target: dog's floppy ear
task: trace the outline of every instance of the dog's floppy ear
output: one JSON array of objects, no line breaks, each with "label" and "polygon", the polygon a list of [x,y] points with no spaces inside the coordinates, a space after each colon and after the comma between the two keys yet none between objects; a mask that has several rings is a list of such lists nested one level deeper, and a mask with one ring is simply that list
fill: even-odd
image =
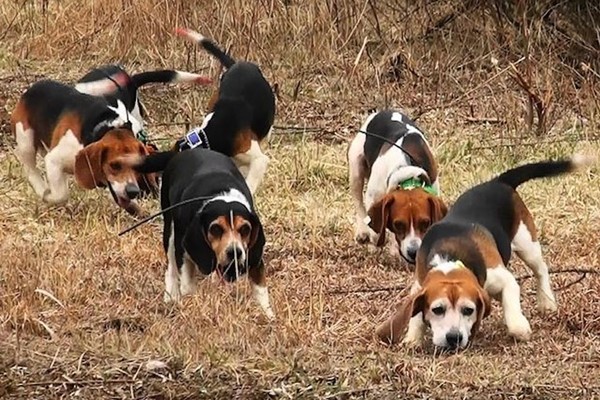
[{"label": "dog's floppy ear", "polygon": [[369,227],[380,234],[376,245],[379,247],[383,246],[385,242],[387,222],[388,222],[390,207],[394,201],[394,197],[390,193],[372,205],[368,212],[370,218]]},{"label": "dog's floppy ear", "polygon": [[102,168],[102,163],[106,154],[106,148],[101,142],[96,142],[87,146],[78,152],[75,159],[74,169],[74,173],[76,181],[80,186],[86,189],[92,189],[106,183],[106,176]]},{"label": "dog's floppy ear", "polygon": [[390,344],[396,343],[401,336],[405,331],[411,318],[418,314],[420,312],[425,312],[426,303],[424,290],[422,292],[406,297],[398,304],[394,313],[389,319],[377,327],[376,334],[381,340]]},{"label": "dog's floppy ear", "polygon": [[216,263],[216,256],[209,242],[206,229],[212,221],[207,220],[205,215],[200,212],[192,217],[191,222],[189,225],[183,238],[184,249],[196,264],[203,275],[209,275],[213,270]]},{"label": "dog's floppy ear", "polygon": [[447,207],[441,198],[432,196],[428,199],[430,207],[430,218],[432,224],[439,221],[446,216],[448,210]]},{"label": "dog's floppy ear", "polygon": [[258,267],[262,259],[263,250],[266,240],[264,233],[263,227],[257,215],[253,212],[251,215],[251,221],[252,229],[248,246],[248,264],[250,268],[254,268]]},{"label": "dog's floppy ear", "polygon": [[485,290],[479,287],[479,295],[478,300],[476,305],[477,309],[477,319],[473,326],[472,325],[470,337],[472,337],[475,335],[479,328],[481,321],[488,316],[491,312],[491,301],[489,296]]}]

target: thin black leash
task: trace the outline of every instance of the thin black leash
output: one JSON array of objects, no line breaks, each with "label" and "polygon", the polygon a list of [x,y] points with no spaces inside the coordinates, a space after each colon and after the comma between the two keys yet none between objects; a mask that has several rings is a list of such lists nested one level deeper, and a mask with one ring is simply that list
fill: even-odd
[{"label": "thin black leash", "polygon": [[367,136],[371,136],[379,139],[401,150],[409,159],[413,165],[418,165],[418,164],[411,154],[409,153],[395,142],[387,138],[371,132],[366,131],[359,129],[358,132],[361,133],[365,134]]},{"label": "thin black leash", "polygon": [[179,207],[196,201],[203,200],[207,200],[212,198],[215,196],[203,196],[185,200],[170,206],[150,216],[145,218],[137,223],[122,231],[117,236],[121,236],[135,229],[140,226],[161,215],[169,211]]}]

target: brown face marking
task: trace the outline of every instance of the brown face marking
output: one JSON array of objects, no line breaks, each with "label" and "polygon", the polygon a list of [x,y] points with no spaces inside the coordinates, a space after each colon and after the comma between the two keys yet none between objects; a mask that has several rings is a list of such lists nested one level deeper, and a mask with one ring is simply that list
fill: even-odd
[{"label": "brown face marking", "polygon": [[381,201],[374,204],[369,211],[369,215],[372,221],[372,227],[376,232],[380,232],[380,241],[376,244],[383,245],[385,237],[385,226],[393,232],[399,244],[410,232],[412,227],[416,235],[422,239],[425,233],[431,225],[444,217],[447,212],[447,208],[441,199],[433,196],[421,189],[416,189],[408,190],[398,189],[386,195]]},{"label": "brown face marking", "polygon": [[143,145],[136,139],[131,131],[126,129],[113,129],[105,134],[102,139],[87,146],[76,155],[74,171],[77,182],[84,188],[91,189],[101,184],[106,185],[107,181],[116,182],[137,182],[138,174],[133,168],[136,160],[144,151]]},{"label": "brown face marking", "polygon": [[101,164],[102,171],[106,174],[108,180],[116,182],[137,182],[138,173],[133,168],[134,160],[146,154],[144,146],[135,137],[132,131],[125,129],[113,129],[105,134],[99,142],[104,148],[103,158]]},{"label": "brown face marking", "polygon": [[241,154],[246,152],[250,149],[252,140],[257,141],[258,139],[257,135],[250,129],[246,129],[241,131],[236,135],[235,140],[233,146],[233,155]]},{"label": "brown face marking", "polygon": [[234,215],[232,219],[229,215],[223,215],[212,221],[209,226],[206,233],[207,240],[217,259],[217,263],[221,266],[226,266],[232,261],[227,254],[229,249],[237,245],[241,245],[247,255],[248,248],[250,244],[252,229],[251,223],[243,217]]}]

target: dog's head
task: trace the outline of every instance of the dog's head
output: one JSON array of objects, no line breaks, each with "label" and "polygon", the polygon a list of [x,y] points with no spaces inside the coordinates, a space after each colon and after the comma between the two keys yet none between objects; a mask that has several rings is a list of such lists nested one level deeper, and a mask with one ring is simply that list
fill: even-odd
[{"label": "dog's head", "polygon": [[452,350],[465,348],[478,329],[481,321],[490,314],[491,305],[488,293],[479,285],[475,276],[465,266],[448,271],[434,271],[430,272],[421,290],[415,294],[407,297],[400,303],[394,315],[377,329],[377,333],[382,340],[394,342],[403,334],[411,317],[419,316],[431,327],[433,344],[437,347]]},{"label": "dog's head", "polygon": [[399,247],[402,256],[413,265],[423,237],[428,228],[434,223],[442,219],[447,214],[447,207],[441,199],[427,192],[422,187],[409,190],[397,189],[392,191],[371,206],[368,212],[370,219],[369,226],[380,235],[376,246],[383,246],[385,242],[386,228],[393,232]]},{"label": "dog's head", "polygon": [[252,211],[247,203],[216,198],[208,203],[198,211],[184,238],[184,247],[204,274],[209,274],[215,266],[226,281],[234,281],[250,268],[257,267],[261,261],[265,239],[263,228],[257,215]]},{"label": "dog's head", "polygon": [[73,173],[78,184],[87,189],[98,187],[112,186],[118,205],[135,215],[138,211],[137,205],[132,202],[140,193],[138,182],[139,174],[134,170],[134,166],[148,153],[148,149],[134,137],[132,130],[121,128],[112,128],[102,135],[101,139],[83,148],[76,156]]}]

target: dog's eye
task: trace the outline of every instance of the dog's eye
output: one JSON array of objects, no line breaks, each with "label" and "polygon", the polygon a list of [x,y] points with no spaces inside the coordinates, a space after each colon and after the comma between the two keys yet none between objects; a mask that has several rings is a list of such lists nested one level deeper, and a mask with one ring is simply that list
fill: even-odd
[{"label": "dog's eye", "polygon": [[440,316],[444,314],[445,312],[445,307],[442,306],[433,307],[431,311],[436,315]]},{"label": "dog's eye", "polygon": [[213,236],[214,237],[220,237],[223,235],[224,231],[224,229],[218,224],[214,224],[209,227],[209,234]]},{"label": "dog's eye", "polygon": [[401,234],[404,232],[405,232],[405,225],[403,221],[399,221],[399,220],[393,222],[393,228],[394,232]]},{"label": "dog's eye", "polygon": [[473,314],[474,310],[472,307],[462,307],[461,312],[464,316],[471,316]]},{"label": "dog's eye", "polygon": [[123,165],[119,162],[118,162],[114,161],[116,162],[111,162],[109,165],[112,170],[117,171],[121,170],[122,166]]},{"label": "dog's eye", "polygon": [[251,231],[251,227],[247,224],[245,224],[241,226],[238,231],[241,236],[244,237],[248,236],[249,235]]},{"label": "dog's eye", "polygon": [[418,222],[418,228],[420,232],[425,232],[428,228],[430,224],[430,221],[428,220],[422,220]]}]

